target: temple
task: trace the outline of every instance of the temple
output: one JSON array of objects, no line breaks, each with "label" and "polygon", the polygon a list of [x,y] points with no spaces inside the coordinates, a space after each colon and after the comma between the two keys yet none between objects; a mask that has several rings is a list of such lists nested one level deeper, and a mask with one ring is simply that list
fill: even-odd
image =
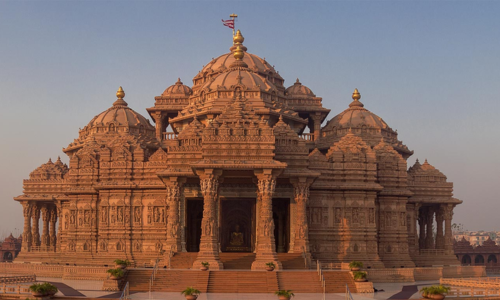
[{"label": "temple", "polygon": [[398,139],[398,134],[381,118],[365,108],[357,88],[352,95],[352,100],[337,100],[337,105],[346,109],[328,120],[330,109],[322,107],[322,100],[298,80],[291,86],[285,87],[283,78],[266,60],[248,52],[239,29],[228,52],[213,59],[194,77],[192,88],[179,80],[163,92],[147,110],[155,125],[128,106],[123,89],[119,88],[112,106],[92,119],[63,151],[69,158],[69,166],[58,159],[54,162],[50,160],[33,171],[25,181],[23,195],[13,198],[22,205],[24,220],[21,251],[16,262],[70,263],[101,265],[118,258],[141,264],[159,258],[165,263],[172,256],[193,253],[192,268],[209,261],[211,270],[226,268],[220,257],[223,252],[252,253],[251,270],[261,270],[271,261],[281,270],[283,255],[301,255],[309,267],[313,261],[335,264],[357,260],[372,268],[392,268],[460,264],[453,252],[452,219],[454,207],[463,202],[453,197],[453,186],[442,173],[426,161],[422,164],[418,161],[408,169],[407,159],[414,153]]}]

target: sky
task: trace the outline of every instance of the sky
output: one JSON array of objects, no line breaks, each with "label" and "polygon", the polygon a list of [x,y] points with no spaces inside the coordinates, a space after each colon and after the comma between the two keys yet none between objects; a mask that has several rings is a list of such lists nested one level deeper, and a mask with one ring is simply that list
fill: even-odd
[{"label": "sky", "polygon": [[192,79],[211,59],[229,51],[232,32],[220,22],[234,12],[239,15],[236,25],[242,32],[249,52],[264,58],[278,69],[288,87],[297,78],[323,100],[323,106],[331,109],[327,121],[348,107],[354,87],[359,89],[365,107],[381,117],[399,133],[399,139],[416,152],[408,161],[408,166],[413,165],[416,158],[425,159],[445,174],[454,185],[454,196],[465,201],[455,209],[454,222],[463,224],[468,230],[500,230],[498,187],[500,183],[500,133],[499,129],[500,99],[500,1],[139,1],[0,1],[0,235],[22,232],[23,221],[21,205],[12,199],[22,193],[22,181],[29,177],[29,173],[50,158],[69,161],[62,151],[94,116],[110,107],[114,101],[117,88],[122,85],[130,107],[149,118],[145,109],[154,105],[154,98],[179,78],[186,84],[192,85]]}]

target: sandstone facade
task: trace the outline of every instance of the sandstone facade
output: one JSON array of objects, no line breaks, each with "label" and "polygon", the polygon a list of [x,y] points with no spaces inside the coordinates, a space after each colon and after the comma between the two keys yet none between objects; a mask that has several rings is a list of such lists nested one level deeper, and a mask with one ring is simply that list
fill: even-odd
[{"label": "sandstone facade", "polygon": [[[24,214],[22,249],[17,261],[74,262],[81,264],[102,264],[116,258],[127,258],[138,264],[179,252],[198,252],[198,258],[192,263],[195,267],[206,260],[212,269],[225,268],[218,257],[220,252],[256,252],[256,258],[251,269],[263,269],[268,261],[280,268],[277,252],[303,253],[307,260],[315,259],[334,264],[358,260],[370,268],[427,266],[459,263],[454,255],[451,229],[453,208],[462,201],[452,198],[452,186],[443,174],[426,162],[422,165],[418,162],[407,170],[407,160],[413,153],[398,138],[398,133],[360,103],[361,96],[356,89],[348,108],[320,127],[330,111],[322,106],[322,99],[298,81],[286,89],[283,78],[266,60],[248,53],[239,30],[230,52],[212,60],[194,77],[192,88],[179,81],[165,90],[147,110],[156,126],[127,106],[122,88],[117,93],[117,99],[110,108],[95,117],[63,151],[69,158],[69,165],[50,161],[34,170],[24,182],[24,194],[15,198],[22,206]],[[437,234],[433,235],[432,224],[436,224]]]}]

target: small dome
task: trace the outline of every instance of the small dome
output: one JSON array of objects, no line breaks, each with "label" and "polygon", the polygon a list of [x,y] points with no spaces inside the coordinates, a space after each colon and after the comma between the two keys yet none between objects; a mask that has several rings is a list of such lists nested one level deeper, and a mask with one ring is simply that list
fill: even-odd
[{"label": "small dome", "polygon": [[[218,88],[222,88],[229,89],[233,86],[240,84],[245,86],[250,89],[255,89],[257,88],[264,91],[269,91],[276,90],[276,87],[270,81],[263,77],[251,71],[246,68],[237,68],[223,73],[204,84],[201,90],[208,88],[210,90],[214,90]],[[247,55],[243,56],[246,57]]]},{"label": "small dome", "polygon": [[296,82],[291,86],[286,89],[286,94],[291,97],[296,98],[303,98],[316,97],[316,96],[311,90],[311,89],[306,86],[301,84],[298,78],[297,78]]},{"label": "small dome", "polygon": [[181,81],[179,77],[178,80],[175,84],[170,86],[163,92],[162,96],[165,97],[189,97],[192,93],[192,89],[188,86],[184,85]]},{"label": "small dome", "polygon": [[408,169],[408,179],[409,183],[413,183],[417,182],[422,183],[422,182],[431,183],[445,183],[447,179],[445,175],[433,166],[427,162],[427,158],[424,163],[425,164],[421,164],[417,159],[414,165]]},{"label": "small dome", "polygon": [[46,163],[40,166],[31,172],[29,176],[31,180],[35,179],[42,180],[46,180],[63,179],[64,175],[69,171],[67,165],[62,163],[59,157],[55,164],[51,159]]},{"label": "small dome", "polygon": [[[119,132],[127,133],[138,136],[148,136],[154,138],[155,136],[155,129],[145,117],[128,107],[128,104],[123,99],[125,93],[120,89],[117,93],[118,99],[113,104],[113,106],[96,116],[81,130],[80,129],[79,140],[81,141],[88,137],[113,133],[121,133]],[[72,146],[73,143],[69,145]]]}]

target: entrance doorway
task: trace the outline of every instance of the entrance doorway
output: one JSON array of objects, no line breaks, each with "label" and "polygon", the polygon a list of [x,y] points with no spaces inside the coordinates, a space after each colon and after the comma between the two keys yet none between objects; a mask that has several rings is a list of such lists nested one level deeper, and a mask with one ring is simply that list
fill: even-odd
[{"label": "entrance doorway", "polygon": [[255,199],[226,199],[221,201],[221,223],[220,234],[221,248],[223,252],[251,252],[254,250],[255,240],[255,230],[256,226],[255,219]]},{"label": "entrance doorway", "polygon": [[199,248],[201,237],[201,226],[203,215],[203,204],[204,204],[202,199],[187,199],[186,220],[186,250],[189,252],[199,252]]},{"label": "entrance doorway", "polygon": [[275,232],[274,232],[276,248],[276,252],[281,253],[285,253],[289,251],[290,235],[290,200],[277,198],[272,200],[273,202],[273,216],[275,227]]}]

